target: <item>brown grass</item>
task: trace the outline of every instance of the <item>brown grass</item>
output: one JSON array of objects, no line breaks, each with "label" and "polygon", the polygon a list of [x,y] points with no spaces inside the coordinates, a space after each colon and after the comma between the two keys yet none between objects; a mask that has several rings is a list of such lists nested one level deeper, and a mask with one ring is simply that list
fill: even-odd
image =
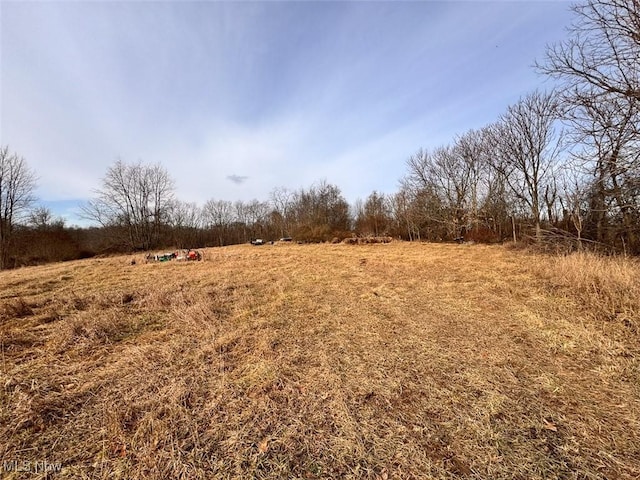
[{"label": "brown grass", "polygon": [[[638,367],[638,265],[629,261],[580,256],[553,258],[486,246],[391,243],[351,247],[345,244],[240,246],[206,250],[204,262],[144,264],[142,255],[133,266],[130,257],[87,260],[0,273],[0,455],[3,461],[62,462],[62,471],[54,478],[305,478],[483,478],[487,479],[608,478],[632,479],[640,476],[640,375]],[[45,478],[44,474],[4,471],[6,478]]]},{"label": "brown grass", "polygon": [[576,253],[569,256],[541,257],[533,264],[539,275],[546,279],[550,286],[577,300],[586,310],[590,317],[598,322],[619,322],[636,333],[638,332],[640,315],[640,264],[637,260],[620,257],[605,257],[590,253]]}]

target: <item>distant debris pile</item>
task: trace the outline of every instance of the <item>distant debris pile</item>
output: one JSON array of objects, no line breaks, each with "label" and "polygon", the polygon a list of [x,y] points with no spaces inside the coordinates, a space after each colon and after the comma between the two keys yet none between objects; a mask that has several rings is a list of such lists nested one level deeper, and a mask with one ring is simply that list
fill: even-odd
[{"label": "distant debris pile", "polygon": [[159,254],[147,254],[146,259],[147,263],[164,262],[175,260],[176,261],[201,261],[203,257],[201,252],[197,250],[189,249],[183,249],[172,252],[165,253]]},{"label": "distant debris pile", "polygon": [[393,238],[389,236],[373,236],[369,237],[355,237],[345,238],[342,243],[353,245],[371,244],[386,243],[384,244],[393,242]]}]

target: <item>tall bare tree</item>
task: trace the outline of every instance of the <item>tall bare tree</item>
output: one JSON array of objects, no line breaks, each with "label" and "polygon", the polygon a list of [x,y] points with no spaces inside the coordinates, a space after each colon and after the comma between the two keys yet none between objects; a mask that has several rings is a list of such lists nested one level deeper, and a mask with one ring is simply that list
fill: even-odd
[{"label": "tall bare tree", "polygon": [[576,15],[576,19],[569,29],[569,38],[563,42],[550,46],[547,51],[546,62],[537,65],[540,70],[565,82],[566,86],[578,97],[591,96],[595,93],[609,93],[640,101],[640,2],[636,0],[586,0],[573,6],[572,9]]},{"label": "tall bare tree", "polygon": [[493,159],[493,166],[503,177],[506,183],[516,197],[528,206],[534,224],[536,239],[540,242],[542,235],[541,222],[542,218],[543,192],[545,185],[553,176],[553,170],[557,165],[562,145],[562,136],[557,129],[558,107],[554,93],[533,92],[527,95],[514,105],[510,106],[493,128],[493,135],[495,147],[495,155]]},{"label": "tall bare tree", "polygon": [[539,70],[561,81],[564,115],[574,133],[573,142],[582,148],[576,150],[582,167],[592,176],[590,207],[585,229],[599,242],[615,243],[619,240],[634,251],[640,251],[640,231],[637,226],[640,212],[637,184],[640,185],[640,157],[638,151],[640,141],[640,0],[585,0],[572,7],[576,18],[569,30],[569,38],[563,42],[549,47],[545,61],[538,65]]},{"label": "tall bare tree", "polygon": [[205,226],[212,230],[218,246],[223,246],[230,243],[229,234],[229,230],[234,220],[234,208],[231,201],[209,199],[205,204],[203,208],[203,219]]},{"label": "tall bare tree", "polygon": [[420,231],[415,217],[413,206],[413,197],[411,187],[402,184],[400,189],[397,193],[393,195],[391,202],[391,212],[394,222],[394,233],[410,241],[416,240],[420,240]]},{"label": "tall bare tree", "polygon": [[248,223],[251,232],[250,236],[253,238],[264,238],[268,232],[267,225],[269,219],[270,207],[269,202],[262,202],[256,199],[253,199],[245,204]]},{"label": "tall bare tree", "polygon": [[245,202],[239,200],[233,203],[234,216],[234,220],[237,226],[241,227],[241,238],[240,242],[245,243],[250,240],[249,226],[251,219],[251,215],[248,206]]},{"label": "tall bare tree", "polygon": [[139,162],[135,164],[127,164],[119,160],[109,168],[102,182],[102,187],[96,191],[96,197],[83,207],[83,217],[98,223],[104,227],[121,227],[126,234],[126,242],[131,249],[148,249],[157,246],[160,236],[161,227],[168,219],[168,212],[173,200],[173,181],[166,170],[159,165],[146,165]]},{"label": "tall bare tree", "polygon": [[350,230],[351,220],[348,203],[344,198],[339,188],[323,180],[307,189],[301,189],[294,194],[292,205],[292,216],[294,223],[294,236],[302,240],[313,241],[324,241],[329,240],[333,237],[343,235]]},{"label": "tall bare tree", "polygon": [[480,207],[482,200],[482,194],[486,192],[486,185],[483,185],[488,167],[488,153],[487,136],[484,130],[471,130],[455,140],[455,149],[463,168],[468,186],[468,221],[472,229],[477,229],[480,223],[481,217]]},{"label": "tall bare tree", "polygon": [[24,158],[15,153],[11,153],[8,146],[0,147],[0,270],[8,267],[15,225],[24,216],[35,201],[34,192],[36,185],[35,175],[29,168]]},{"label": "tall bare tree", "polygon": [[563,212],[563,220],[566,222],[565,229],[576,234],[576,241],[578,250],[583,250],[583,234],[589,208],[588,184],[575,171],[571,171],[563,180],[562,185],[562,192],[559,199]]},{"label": "tall bare tree", "polygon": [[[575,164],[580,171],[590,175],[592,179],[590,223],[588,229],[593,230],[595,239],[599,242],[615,243],[616,239],[622,239],[632,251],[640,250],[639,229],[637,219],[640,214],[640,198],[637,193],[640,180],[640,102],[608,94],[593,98],[583,98],[580,103],[568,105],[566,116],[570,123],[573,141],[579,148],[574,148]],[[617,227],[612,221],[619,220]]]},{"label": "tall bare tree", "polygon": [[270,196],[270,201],[273,207],[272,215],[272,219],[276,226],[279,230],[279,234],[283,237],[290,235],[291,225],[292,203],[293,205],[294,192],[284,187],[279,187],[271,191]]},{"label": "tall bare tree", "polygon": [[171,237],[176,247],[181,248],[190,248],[198,244],[203,220],[202,211],[195,202],[186,202],[175,199],[168,204],[166,215],[166,221],[171,231]]},{"label": "tall bare tree", "polygon": [[354,216],[357,230],[365,234],[377,236],[384,235],[388,235],[390,230],[392,217],[391,214],[391,200],[385,195],[374,190],[367,198],[364,203],[360,201],[356,203],[356,213]]},{"label": "tall bare tree", "polygon": [[[414,191],[414,207],[419,204],[430,210],[423,213],[423,217],[431,223],[439,223],[446,228],[446,235],[451,238],[459,237],[465,235],[469,229],[477,228],[480,220],[481,190],[481,181],[486,169],[486,135],[479,131],[472,130],[460,137],[456,138],[453,144],[439,147],[431,151],[421,150],[409,158],[407,164],[410,171],[404,181],[405,186]],[[431,197],[431,201],[424,202]]]},{"label": "tall bare tree", "polygon": [[428,150],[420,149],[417,153],[411,156],[407,162],[409,173],[400,182],[401,190],[395,197],[394,208],[397,222],[405,223],[408,239],[417,240],[439,241],[448,235],[448,222],[445,215],[447,207],[443,201],[442,196],[431,176],[430,167],[434,161],[432,155]]},{"label": "tall bare tree", "polygon": [[27,218],[27,224],[31,227],[37,230],[43,230],[59,228],[63,228],[65,225],[65,220],[61,217],[55,217],[50,208],[42,206],[39,206],[29,211]]},{"label": "tall bare tree", "polygon": [[414,231],[413,238],[420,240],[431,240],[440,239],[443,227],[447,222],[444,211],[445,207],[442,200],[443,196],[434,177],[435,158],[433,153],[426,149],[421,148],[407,160],[408,173],[401,181],[402,198],[405,202],[405,220],[410,221]]}]

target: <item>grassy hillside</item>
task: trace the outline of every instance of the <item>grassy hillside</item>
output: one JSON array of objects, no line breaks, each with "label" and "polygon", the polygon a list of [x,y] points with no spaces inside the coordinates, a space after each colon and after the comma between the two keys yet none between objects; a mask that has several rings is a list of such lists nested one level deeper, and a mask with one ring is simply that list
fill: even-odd
[{"label": "grassy hillside", "polygon": [[[387,245],[310,245],[238,246],[206,250],[204,262],[145,264],[142,256],[94,259],[0,273],[0,450],[5,478],[46,478],[34,468],[61,462],[61,471],[49,478],[302,478],[481,478],[485,479],[636,478],[640,475],[640,419],[639,324],[640,269],[636,263],[583,256],[560,258],[536,256],[499,247],[394,243]],[[16,472],[9,462],[30,462],[30,472]]]}]

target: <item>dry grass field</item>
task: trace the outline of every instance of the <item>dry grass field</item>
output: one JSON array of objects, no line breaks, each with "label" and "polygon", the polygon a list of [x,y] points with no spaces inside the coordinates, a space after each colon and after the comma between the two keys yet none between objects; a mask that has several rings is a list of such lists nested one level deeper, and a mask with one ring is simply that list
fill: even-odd
[{"label": "dry grass field", "polygon": [[[324,478],[631,479],[640,478],[640,267],[633,261],[582,256],[550,257],[495,246],[437,245],[397,242],[386,245],[246,245],[205,250],[204,262],[144,264],[143,256],[95,259],[0,272],[0,453],[3,478],[125,479]],[[62,464],[59,473],[42,472],[43,462]]]}]

